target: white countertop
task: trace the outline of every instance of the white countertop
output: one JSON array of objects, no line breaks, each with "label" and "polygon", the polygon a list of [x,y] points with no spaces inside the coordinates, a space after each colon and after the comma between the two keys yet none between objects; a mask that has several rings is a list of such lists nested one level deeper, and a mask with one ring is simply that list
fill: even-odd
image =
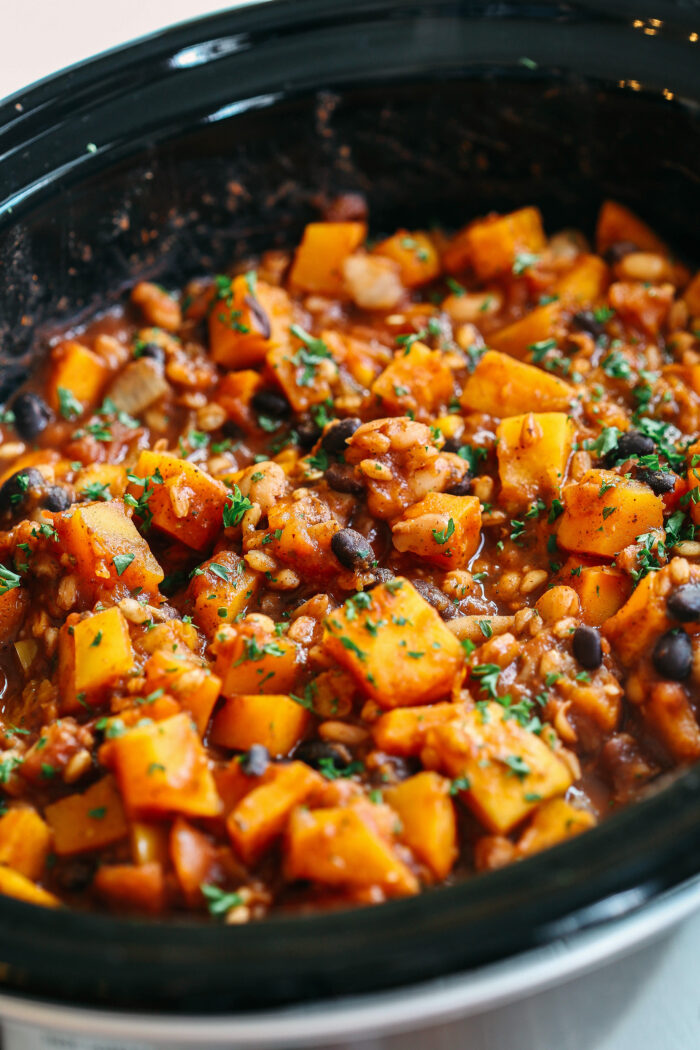
[{"label": "white countertop", "polygon": [[[698,958],[700,954],[700,914],[685,923],[672,938],[590,976],[531,998],[525,1005],[504,1008],[481,1019],[473,1019],[466,1028],[455,1024],[431,1032],[429,1050],[468,1050],[509,1050],[554,1050],[541,1042],[541,1017],[557,1022],[557,1050],[696,1050],[700,1045],[700,995]],[[24,0],[4,19],[0,44],[0,99],[44,76],[102,51],[184,20],[228,8],[232,3],[205,0],[88,0]],[[420,1033],[361,1043],[363,1050],[427,1050],[426,1039]],[[32,1049],[40,1044],[15,1037],[5,1044]]]}]

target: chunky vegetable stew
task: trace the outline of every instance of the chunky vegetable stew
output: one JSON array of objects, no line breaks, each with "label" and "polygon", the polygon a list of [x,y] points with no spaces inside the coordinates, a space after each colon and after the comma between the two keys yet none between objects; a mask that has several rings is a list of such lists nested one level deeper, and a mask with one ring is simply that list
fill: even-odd
[{"label": "chunky vegetable stew", "polygon": [[46,368],[4,408],[0,452],[0,618],[2,670],[0,892],[48,906],[71,904],[142,913],[189,911],[239,924],[278,909],[307,909],[380,901],[514,862],[588,828],[700,754],[700,541],[700,284],[649,227],[617,202],[602,205],[593,249],[577,230],[546,235],[536,207],[476,220],[455,234],[403,230],[370,243],[363,200],[349,194],[329,204],[325,220],[307,226],[296,252],[269,251],[236,272],[191,282],[182,292],[139,281],[124,306],[53,338]]}]

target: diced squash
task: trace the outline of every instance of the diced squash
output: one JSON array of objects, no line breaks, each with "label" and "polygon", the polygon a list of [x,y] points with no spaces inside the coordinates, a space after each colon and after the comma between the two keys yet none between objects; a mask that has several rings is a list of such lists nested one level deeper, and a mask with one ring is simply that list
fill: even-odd
[{"label": "diced squash", "polygon": [[567,409],[576,393],[569,384],[537,367],[521,362],[506,354],[495,351],[487,351],[479,361],[473,374],[467,379],[461,399],[463,409],[487,414],[502,419],[532,411],[562,411]]},{"label": "diced squash", "polygon": [[[134,474],[145,482],[151,479],[148,509],[155,527],[196,550],[201,550],[212,544],[223,525],[223,510],[228,497],[227,489],[222,483],[194,464],[168,453],[142,450]],[[131,482],[129,493],[137,499],[144,494],[144,485]]]},{"label": "diced squash", "polygon": [[466,232],[469,260],[479,280],[484,281],[511,271],[519,253],[537,254],[543,250],[546,244],[541,215],[536,207],[527,207],[502,216],[491,216],[471,224]]},{"label": "diced squash", "polygon": [[344,261],[366,240],[367,228],[364,222],[346,222],[328,223],[320,222],[308,224],[305,228],[302,240],[296,252],[289,278],[291,285],[301,291],[332,297],[342,297],[344,290],[342,271]]},{"label": "diced squash", "polygon": [[29,595],[21,586],[11,588],[0,596],[0,641],[4,644],[10,642],[23,623],[29,604]]},{"label": "diced squash", "polygon": [[353,675],[362,691],[384,708],[425,704],[449,694],[455,676],[463,663],[463,650],[456,638],[447,628],[435,610],[418,593],[406,578],[399,577],[351,598],[327,619],[323,646],[328,654]]},{"label": "diced squash", "polygon": [[260,364],[271,347],[288,342],[288,330],[292,320],[291,302],[285,290],[259,281],[252,281],[245,275],[239,275],[231,281],[221,279],[211,306],[208,320],[211,357],[217,363],[227,368],[240,369]]},{"label": "diced squash", "polygon": [[682,297],[688,308],[691,317],[700,317],[700,272],[697,272],[685,289]]},{"label": "diced squash", "polygon": [[462,709],[461,705],[445,702],[422,707],[398,708],[386,712],[379,717],[372,727],[372,735],[377,748],[389,754],[406,757],[419,755],[424,745],[427,733],[434,726],[449,722],[459,717]]},{"label": "diced squash", "polygon": [[221,691],[221,679],[215,674],[194,655],[181,648],[174,652],[171,648],[161,648],[154,651],[147,661],[144,670],[149,694],[161,689],[172,695],[193,718],[200,736],[203,736],[208,726],[212,711]]},{"label": "diced squash", "polygon": [[93,884],[97,892],[115,908],[145,912],[156,914],[164,910],[166,903],[166,886],[162,867],[157,861],[139,866],[127,864],[103,865],[97,870]]},{"label": "diced squash", "polygon": [[76,491],[81,494],[89,493],[91,489],[104,488],[106,501],[111,497],[120,499],[124,494],[127,484],[126,468],[120,464],[102,463],[96,463],[89,466],[83,467],[76,476],[74,484]]},{"label": "diced squash", "polygon": [[435,727],[428,734],[421,758],[426,766],[440,769],[454,779],[466,780],[470,786],[459,791],[459,796],[475,813],[478,819],[493,833],[508,834],[541,801],[564,794],[572,782],[572,774],[565,764],[538,735],[522,727],[497,703],[489,702],[482,710],[472,709],[465,712],[460,720]]},{"label": "diced squash", "polygon": [[680,682],[661,682],[652,687],[650,697],[643,705],[642,710],[645,721],[653,736],[657,740],[665,747],[676,763],[693,763],[700,759],[700,729],[694,709],[686,690]]},{"label": "diced squash", "polygon": [[177,818],[173,824],[170,835],[170,853],[174,869],[184,897],[190,906],[196,906],[203,901],[200,885],[208,883],[217,861],[217,850],[206,835],[181,818]]},{"label": "diced squash", "polygon": [[393,235],[375,246],[374,253],[393,259],[399,265],[402,284],[409,288],[417,287],[433,280],[441,273],[440,259],[432,239],[426,233],[400,230]]},{"label": "diced squash", "polygon": [[[666,611],[667,599],[673,588],[671,563],[658,571],[650,572],[640,580],[628,599],[618,612],[605,622],[603,632],[614,647],[615,655],[626,665],[631,665],[650,652],[657,638],[675,625]],[[700,583],[700,566],[690,565],[690,583]],[[696,625],[687,623],[686,630],[692,632]]]},{"label": "diced squash", "polygon": [[283,636],[278,637],[270,632],[265,625],[252,618],[247,618],[237,625],[236,635],[218,646],[216,672],[222,680],[221,694],[226,697],[264,693],[269,694],[285,695],[294,690],[301,668],[298,651],[294,643]]},{"label": "diced squash", "polygon": [[264,549],[281,561],[291,566],[303,577],[333,576],[337,571],[337,566],[330,547],[332,537],[339,530],[339,524],[326,503],[310,491],[298,498],[284,498],[277,500],[268,512],[268,529]]},{"label": "diced squash", "polygon": [[376,339],[361,339],[353,337],[346,332],[323,329],[322,340],[330,350],[335,361],[346,369],[362,388],[369,389],[377,377],[392,359],[392,351]]},{"label": "diced squash", "polygon": [[78,692],[93,694],[102,690],[130,672],[134,664],[134,656],[127,621],[117,606],[94,614],[74,625],[73,632],[75,647],[75,687]]},{"label": "diced squash", "polygon": [[583,622],[592,626],[599,626],[619,611],[629,597],[632,587],[632,582],[628,574],[609,566],[582,566],[578,575],[571,575],[564,572],[565,582],[579,594]]},{"label": "diced squash", "polygon": [[221,805],[202,744],[187,714],[183,713],[153,724],[133,728],[110,742],[111,750],[110,757],[129,817],[151,817],[175,812],[188,816],[209,817],[219,815]]},{"label": "diced squash", "polygon": [[663,501],[646,485],[633,479],[623,477],[611,471],[594,469],[588,471],[579,481],[565,487],[563,495],[565,508],[559,524],[558,543],[563,549],[579,553],[612,557],[625,547],[635,542],[638,536],[663,527]]},{"label": "diced squash", "polygon": [[300,413],[304,412],[314,405],[326,402],[333,397],[332,383],[337,379],[338,371],[332,348],[322,340],[313,340],[313,352],[309,352],[305,342],[295,335],[288,346],[275,347],[269,351],[266,357],[266,370],[270,379],[278,384],[295,412]]},{"label": "diced squash", "polygon": [[520,319],[493,333],[489,337],[490,348],[518,358],[527,357],[530,347],[534,344],[551,339],[558,341],[564,334],[565,328],[562,318],[562,303],[557,300],[534,309]]},{"label": "diced squash", "polygon": [[614,244],[621,242],[632,243],[640,250],[665,253],[666,247],[649,226],[640,219],[630,210],[620,203],[607,199],[603,204],[599,213],[596,231],[596,246],[598,253],[602,255]]},{"label": "diced squash", "polygon": [[53,832],[55,853],[60,856],[67,856],[101,849],[125,838],[129,830],[120,796],[113,778],[107,775],[94,784],[83,793],[70,795],[46,807],[45,812],[46,819]]},{"label": "diced squash", "polygon": [[227,829],[235,849],[246,864],[253,865],[283,832],[293,809],[304,802],[311,792],[323,784],[322,777],[303,762],[292,762],[288,764],[270,767],[264,777],[264,782],[245,795],[232,810],[227,819]]},{"label": "diced squash", "polygon": [[384,791],[384,799],[399,815],[402,827],[399,837],[430,870],[437,880],[446,879],[458,856],[457,830],[454,805],[450,795],[450,781],[431,771],[423,771]]},{"label": "diced squash", "polygon": [[231,551],[223,551],[199,566],[188,587],[188,596],[194,603],[194,621],[211,641],[222,624],[234,622],[240,615],[245,613],[255,597],[261,581],[261,574],[248,569],[243,559]]},{"label": "diced squash", "polygon": [[[59,344],[52,352],[52,363],[47,388],[49,404],[56,414],[61,414],[61,391],[65,391],[82,406],[83,413],[97,404],[109,376],[109,372],[103,360],[82,344],[74,340],[68,340]],[[75,413],[70,410],[68,418],[77,418],[77,407]]]},{"label": "diced squash", "polygon": [[431,563],[449,570],[465,567],[478,548],[481,537],[481,503],[477,496],[461,496],[431,492],[423,499],[409,507],[392,527],[393,544],[398,551],[414,553]]},{"label": "diced squash", "polygon": [[22,805],[9,809],[0,819],[0,864],[8,866],[34,882],[42,875],[51,844],[51,830],[32,806]]},{"label": "diced squash", "polygon": [[165,866],[169,859],[169,839],[167,826],[161,823],[138,821],[131,821],[129,828],[129,835],[133,862],[138,865],[143,865],[156,862]]},{"label": "diced squash", "polygon": [[16,473],[29,467],[34,467],[47,479],[53,481],[60,458],[58,453],[51,449],[38,449],[38,450],[25,453],[16,458],[11,459],[11,465],[0,472],[0,486]]},{"label": "diced squash", "polygon": [[256,743],[266,747],[271,756],[278,758],[286,756],[303,738],[310,722],[309,712],[299,703],[284,695],[264,695],[234,696],[227,699],[214,718],[211,737],[213,743],[223,747],[246,751]]},{"label": "diced squash", "polygon": [[501,498],[505,503],[523,506],[530,503],[537,496],[547,499],[556,495],[563,482],[575,432],[573,423],[564,413],[552,412],[513,416],[502,421],[497,428],[498,445],[497,450],[501,488]]},{"label": "diced squash", "polygon": [[447,403],[451,399],[454,387],[453,375],[445,360],[444,354],[438,350],[432,351],[424,343],[417,341],[408,348],[395,354],[393,361],[378,377],[371,388],[371,392],[377,404],[377,410],[403,415],[413,412],[417,419],[434,414],[438,407]]},{"label": "diced squash", "polygon": [[32,638],[19,640],[14,643],[14,649],[23,671],[28,673],[34,662],[38,653],[38,644],[36,640]]},{"label": "diced squash", "polygon": [[248,433],[258,432],[257,414],[252,406],[252,400],[255,395],[264,385],[261,375],[257,372],[252,370],[242,370],[229,373],[222,378],[214,396],[217,402],[223,407],[231,421]]},{"label": "diced squash", "polygon": [[156,592],[164,577],[163,571],[154,557],[146,541],[142,538],[131,519],[127,516],[122,502],[116,500],[109,502],[98,502],[78,505],[63,513],[54,515],[54,523],[63,552],[74,557],[80,579],[90,581],[112,589],[119,581],[130,590],[140,586],[149,594]]},{"label": "diced squash", "polygon": [[324,885],[368,888],[377,886],[389,896],[404,896],[418,892],[418,881],[408,867],[396,855],[391,845],[374,825],[365,807],[339,807],[315,810],[297,809],[291,817],[285,843],[285,871],[289,880],[308,879]]},{"label": "diced squash", "polygon": [[675,294],[674,286],[670,283],[652,285],[634,281],[618,281],[611,285],[609,293],[609,305],[613,308],[623,321],[642,329],[649,337],[656,338],[669,313]]},{"label": "diced squash", "polygon": [[541,851],[583,832],[596,824],[595,816],[588,811],[576,808],[561,798],[545,802],[537,808],[531,822],[518,839],[517,844],[518,853],[522,856],[528,856]]},{"label": "diced squash", "polygon": [[0,865],[0,893],[26,902],[46,907],[57,907],[61,905],[61,901],[52,894],[37,885],[19,872],[7,867]]},{"label": "diced squash", "polygon": [[608,268],[603,260],[595,255],[587,254],[580,257],[569,271],[555,282],[551,289],[551,294],[556,294],[564,302],[570,304],[575,303],[578,307],[592,305],[601,299],[606,292],[609,278]]}]

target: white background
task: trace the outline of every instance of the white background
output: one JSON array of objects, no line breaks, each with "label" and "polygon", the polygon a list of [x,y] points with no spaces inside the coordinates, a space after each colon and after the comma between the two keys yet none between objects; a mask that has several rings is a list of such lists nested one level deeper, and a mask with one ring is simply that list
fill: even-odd
[{"label": "white background", "polygon": [[[557,1029],[556,1045],[562,1050],[696,1050],[700,1045],[700,916],[693,918],[669,941],[569,986],[534,997],[520,1007],[511,1007],[465,1026],[450,1026],[429,1036],[417,1035],[362,1044],[369,1050],[462,1050],[467,1042],[471,1050],[551,1050],[551,1027]],[[99,52],[189,18],[225,9],[235,4],[208,0],[0,0],[0,99],[53,72]],[[40,1044],[8,1032],[5,1048],[33,1048]],[[591,1021],[582,1023],[588,1012]]]}]

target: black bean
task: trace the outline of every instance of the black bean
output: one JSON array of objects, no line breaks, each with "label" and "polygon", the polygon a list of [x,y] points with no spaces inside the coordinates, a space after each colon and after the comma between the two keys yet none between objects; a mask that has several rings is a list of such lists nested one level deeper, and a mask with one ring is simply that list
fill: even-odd
[{"label": "black bean", "polygon": [[575,629],[572,640],[573,653],[578,662],[585,668],[591,670],[596,669],[601,665],[603,656],[600,635],[596,629],[587,625],[582,625]]},{"label": "black bean", "polygon": [[265,415],[275,419],[283,419],[288,417],[291,411],[291,407],[285,397],[280,393],[274,390],[268,389],[261,389],[252,396],[251,403],[252,407],[257,413]]},{"label": "black bean", "polygon": [[145,357],[151,359],[160,364],[164,364],[166,355],[164,349],[156,343],[150,342],[139,348],[137,355],[139,357]]},{"label": "black bean", "polygon": [[342,566],[351,569],[355,569],[374,561],[374,553],[369,542],[362,534],[351,528],[344,528],[335,533],[332,537],[330,546],[333,553]]},{"label": "black bean", "polygon": [[14,400],[11,407],[15,418],[15,430],[22,439],[29,441],[37,437],[46,427],[51,419],[52,415],[50,408],[40,396],[31,392],[25,392],[18,395]]},{"label": "black bean", "polygon": [[270,762],[270,757],[267,748],[259,744],[253,744],[247,752],[241,757],[240,762],[241,770],[248,776],[262,776],[266,771]]},{"label": "black bean", "polygon": [[660,676],[675,681],[682,681],[689,676],[692,665],[692,646],[690,638],[682,628],[675,628],[668,631],[660,637],[655,646],[652,655],[652,661],[656,670]]},{"label": "black bean", "polygon": [[336,491],[351,494],[358,496],[362,496],[365,491],[363,483],[356,477],[353,468],[339,464],[331,464],[324,473],[324,477],[329,486]]},{"label": "black bean", "polygon": [[662,495],[672,491],[675,487],[677,479],[677,475],[673,473],[660,470],[654,470],[643,468],[637,469],[637,478],[649,486],[656,495]]},{"label": "black bean", "polygon": [[12,475],[0,488],[0,512],[19,511],[28,503],[32,494],[42,490],[44,485],[44,479],[42,474],[34,468],[25,468]]},{"label": "black bean", "polygon": [[42,501],[42,506],[46,509],[52,512],[60,512],[69,508],[73,504],[73,499],[69,491],[62,486],[49,486]]},{"label": "black bean", "polygon": [[457,454],[462,446],[460,440],[454,437],[450,437],[445,440],[442,451],[445,452]]},{"label": "black bean", "polygon": [[271,334],[271,327],[269,318],[266,312],[256,298],[250,295],[246,295],[244,301],[248,307],[251,317],[255,324],[255,326],[264,339],[269,339]]},{"label": "black bean", "polygon": [[655,445],[652,439],[634,430],[630,430],[620,435],[616,447],[606,454],[605,459],[606,463],[612,464],[635,455],[648,455],[654,453]]},{"label": "black bean", "polygon": [[613,265],[618,262],[627,255],[638,250],[638,246],[630,241],[620,241],[612,243],[603,254],[606,261],[609,265]]},{"label": "black bean", "polygon": [[572,318],[572,328],[576,331],[586,332],[596,339],[605,332],[605,323],[597,320],[593,311],[587,310],[583,310],[574,314]]},{"label": "black bean", "polygon": [[344,419],[334,423],[327,429],[323,436],[321,443],[321,448],[325,451],[330,454],[336,455],[346,450],[347,442],[361,425],[361,420],[353,417]]},{"label": "black bean", "polygon": [[57,866],[54,877],[61,888],[68,892],[79,892],[87,888],[93,880],[97,866],[97,860],[92,858],[75,858]]},{"label": "black bean", "polygon": [[667,600],[667,610],[670,616],[682,622],[700,622],[700,584],[689,583],[681,586],[671,593]]},{"label": "black bean", "polygon": [[324,762],[331,761],[339,770],[347,767],[351,760],[351,756],[345,747],[318,740],[310,740],[301,742],[294,754],[294,758],[302,761],[313,768],[319,769]]},{"label": "black bean", "polygon": [[317,442],[321,435],[321,429],[316,423],[309,419],[301,421],[295,428],[297,436],[297,443],[303,449],[310,449]]},{"label": "black bean", "polygon": [[456,614],[456,609],[453,602],[449,599],[447,595],[435,585],[429,582],[418,579],[412,581],[414,587],[422,597],[432,605],[443,619],[447,620],[453,618]]},{"label": "black bean", "polygon": [[471,477],[468,470],[463,477],[456,483],[445,490],[449,494],[457,496],[462,496],[469,495],[471,491]]},{"label": "black bean", "polygon": [[239,426],[231,420],[226,420],[221,427],[222,434],[226,437],[233,440],[239,440],[242,436],[242,432]]}]

